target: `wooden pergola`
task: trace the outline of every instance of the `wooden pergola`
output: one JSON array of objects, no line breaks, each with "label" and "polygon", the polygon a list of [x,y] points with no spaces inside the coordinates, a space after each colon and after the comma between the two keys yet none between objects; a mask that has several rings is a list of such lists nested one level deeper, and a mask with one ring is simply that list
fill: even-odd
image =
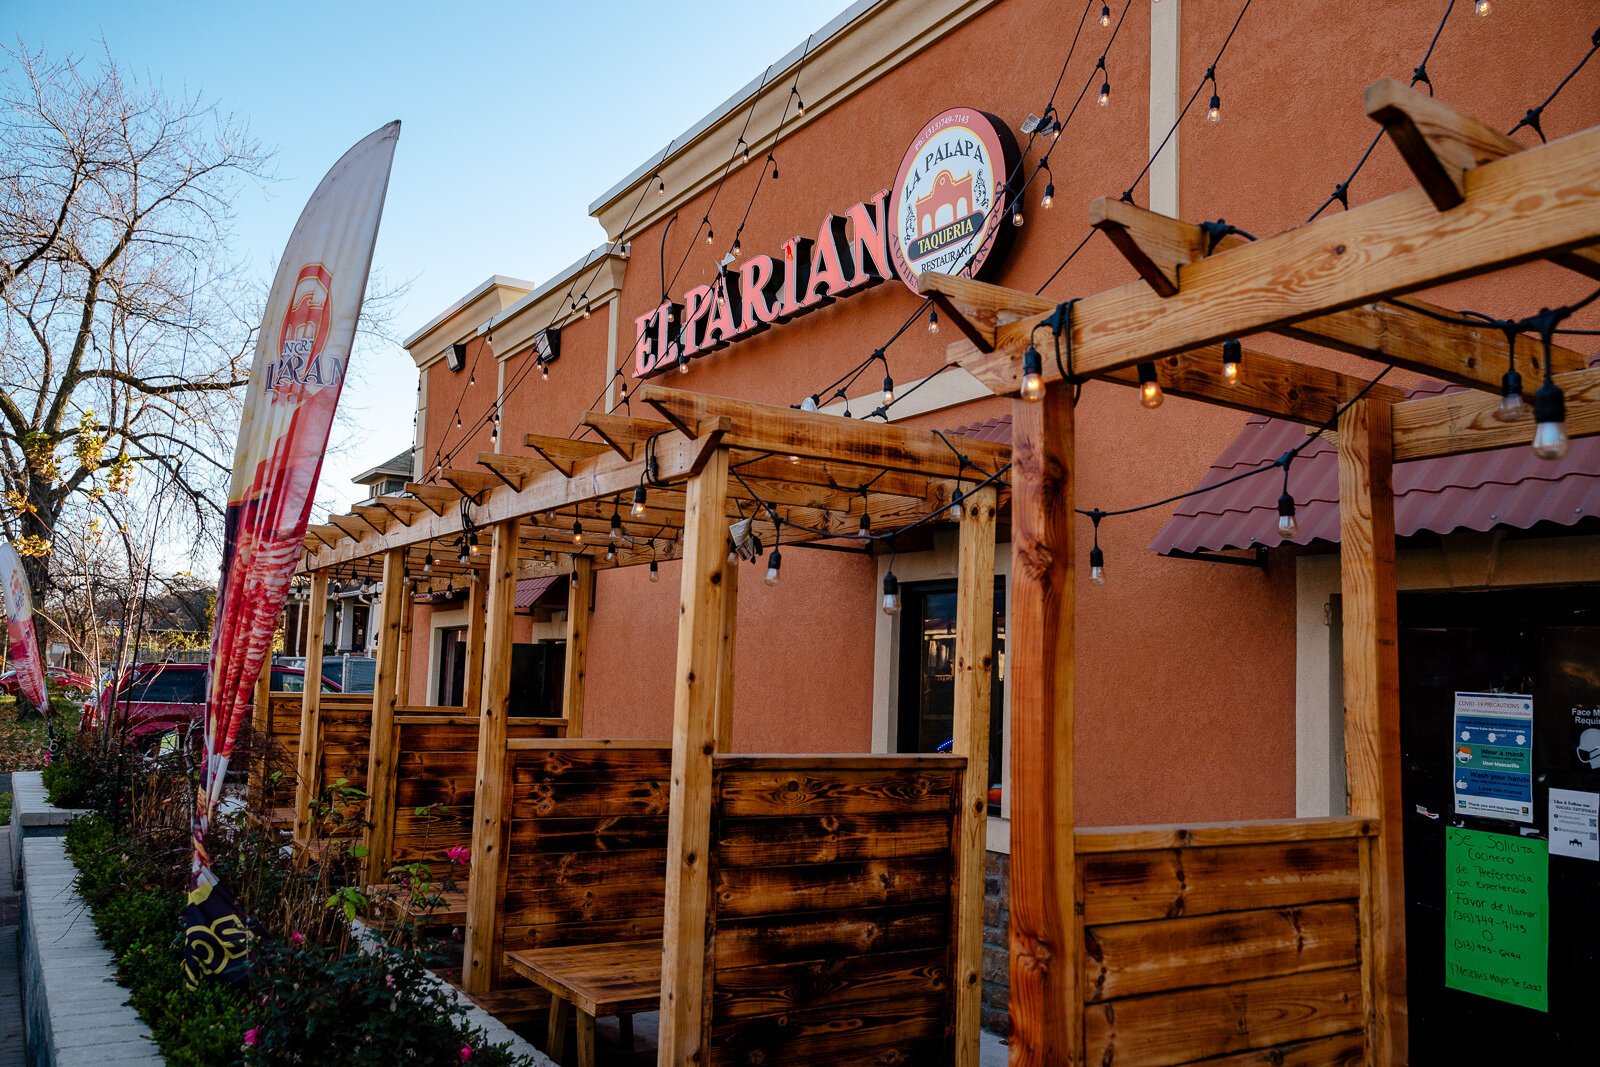
[{"label": "wooden pergola", "polygon": [[[367,769],[367,878],[380,883],[395,857],[396,786],[401,744],[396,727],[452,709],[406,708],[400,702],[412,588],[469,583],[468,685],[482,676],[467,705],[476,715],[476,774],[463,984],[470,994],[490,993],[501,984],[507,852],[518,839],[507,824],[527,815],[512,798],[515,771],[535,749],[565,765],[630,743],[588,737],[584,727],[585,644],[595,571],[682,559],[663,910],[660,1062],[705,1062],[722,1024],[710,1001],[719,970],[714,930],[729,893],[713,893],[711,869],[768,848],[766,830],[731,852],[712,826],[758,814],[797,821],[770,825],[775,857],[816,833],[816,854],[891,866],[916,850],[944,873],[903,890],[949,893],[922,951],[948,954],[912,973],[838,979],[861,992],[804,1006],[851,1020],[800,1035],[783,1017],[729,1022],[716,1039],[757,1045],[823,1038],[831,1048],[899,1047],[975,1066],[978,1054],[995,538],[1011,450],[1002,445],[645,385],[632,402],[660,418],[590,413],[583,420],[599,441],[527,436],[528,455],[479,454],[479,470],[454,469],[308,531],[302,570],[312,576],[312,628],[330,575],[381,579],[384,587]],[[732,730],[733,656],[739,565],[730,561],[731,525],[745,519],[768,550],[859,537],[863,524],[887,532],[942,515],[962,488],[957,688],[953,756],[727,756]],[[570,573],[564,713],[554,742],[508,738],[512,606],[518,577]],[[319,707],[330,699],[307,692],[301,717],[296,838],[308,844],[318,780]],[[893,877],[845,888],[870,906],[901,904]],[[823,815],[867,828],[844,845],[819,828]],[[781,801],[727,798],[768,780],[782,783]],[[747,891],[780,912],[788,903],[764,876]],[[463,535],[487,536],[488,556],[457,556]],[[917,841],[904,844],[896,812],[904,807],[917,827]],[[863,1026],[859,1013],[876,1004],[878,1013]],[[756,989],[731,994],[762,1004]]]},{"label": "wooden pergola", "polygon": [[[1532,418],[1506,424],[1494,418],[1509,345],[1500,328],[1457,325],[1431,317],[1421,300],[1389,298],[1539,259],[1600,280],[1600,128],[1531,148],[1392,80],[1371,85],[1364,104],[1412,169],[1420,186],[1252,243],[1234,235],[1212,247],[1206,229],[1108,198],[1094,202],[1090,218],[1137,270],[1140,280],[1076,300],[1068,318],[1054,300],[955,277],[924,274],[919,283],[964,335],[950,356],[1000,395],[1017,396],[1030,343],[1043,352],[1044,397],[1013,404],[1011,685],[1011,1064],[1035,1066],[1109,1062],[1183,1063],[1246,1050],[1290,1052],[1319,1063],[1347,1056],[1390,1065],[1408,1061],[1401,813],[1393,463],[1530,443]],[[1337,416],[1347,765],[1351,819],[1095,832],[1074,827],[1073,732],[1075,532],[1073,392],[1062,375],[1136,385],[1141,363],[1153,363],[1164,392],[1321,428]],[[1466,390],[1409,401],[1396,389],[1292,359],[1245,350],[1242,382],[1224,380],[1222,343],[1256,333],[1274,333],[1467,386]],[[1351,962],[1348,972],[1310,971],[1306,936],[1295,946],[1264,909],[1334,899],[1355,895],[1357,926],[1329,926],[1360,952],[1314,960]],[[1600,433],[1600,372],[1577,353],[1556,344],[1548,352],[1572,436]],[[1282,865],[1268,881],[1229,867],[1228,855],[1245,851]],[[1522,334],[1514,343],[1521,368],[1543,368],[1539,339]],[[1235,923],[1223,953],[1207,947],[1209,912]],[[1160,907],[1107,907],[1109,893]],[[1163,878],[1188,859],[1190,881]],[[1063,324],[1058,367],[1052,323]]]}]

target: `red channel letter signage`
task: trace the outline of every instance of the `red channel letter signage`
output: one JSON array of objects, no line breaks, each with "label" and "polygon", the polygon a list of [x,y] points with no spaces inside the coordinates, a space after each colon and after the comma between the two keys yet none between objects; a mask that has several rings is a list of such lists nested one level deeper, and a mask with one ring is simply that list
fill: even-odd
[{"label": "red channel letter signage", "polygon": [[636,318],[635,377],[642,378],[687,365],[691,360],[873,286],[897,274],[915,293],[917,272],[928,269],[973,276],[1003,249],[1007,173],[1016,153],[1015,142],[999,119],[972,108],[953,108],[926,123],[906,153],[893,190],[885,189],[841,214],[826,215],[815,239],[797,235],[784,242],[779,256],[758,255],[725,267],[714,281],[687,290],[680,302],[667,301]]}]

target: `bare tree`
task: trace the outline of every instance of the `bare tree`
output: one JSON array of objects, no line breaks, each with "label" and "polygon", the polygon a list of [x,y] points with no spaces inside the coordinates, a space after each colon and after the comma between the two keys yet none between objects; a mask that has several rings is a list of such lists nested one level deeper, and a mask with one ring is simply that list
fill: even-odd
[{"label": "bare tree", "polygon": [[109,55],[93,66],[75,58],[54,60],[20,46],[0,56],[0,312],[0,477],[5,496],[0,525],[24,556],[37,597],[47,598],[60,569],[51,565],[51,550],[67,523],[100,515],[111,528],[125,527],[126,508],[111,506],[116,495],[130,493],[138,470],[152,474],[143,484],[158,495],[175,492],[181,503],[168,520],[187,519],[167,534],[198,538],[220,513],[240,387],[246,382],[259,298],[251,298],[227,252],[233,199],[243,183],[263,177],[267,156],[242,123],[198,96],[176,96],[124,76]]}]

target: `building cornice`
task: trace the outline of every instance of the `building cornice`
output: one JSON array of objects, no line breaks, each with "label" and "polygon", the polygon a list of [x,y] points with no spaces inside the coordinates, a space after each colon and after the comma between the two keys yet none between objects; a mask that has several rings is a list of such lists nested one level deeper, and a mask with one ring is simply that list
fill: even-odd
[{"label": "building cornice", "polygon": [[[748,111],[751,115],[747,137],[753,166],[764,160],[786,107],[797,66],[805,63],[798,86],[806,111],[798,116],[791,107],[782,127],[785,138],[977,16],[1000,0],[860,0],[812,35],[809,45],[801,44],[775,63],[764,79],[759,76],[660,150],[590,205],[590,211],[614,240],[626,224],[633,236],[716,184],[728,164]],[[646,188],[659,171],[668,193],[659,197]]]}]

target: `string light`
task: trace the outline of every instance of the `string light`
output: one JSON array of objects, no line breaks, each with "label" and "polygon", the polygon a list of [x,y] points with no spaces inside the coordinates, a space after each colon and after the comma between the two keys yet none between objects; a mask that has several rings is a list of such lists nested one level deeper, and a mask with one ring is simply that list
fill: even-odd
[{"label": "string light", "polygon": [[1137,365],[1140,396],[1140,402],[1145,408],[1153,410],[1161,405],[1164,399],[1164,395],[1157,377],[1155,365],[1151,362],[1144,362]]},{"label": "string light", "polygon": [[679,374],[687,374],[689,370],[689,366],[690,362],[687,354],[680,350],[677,356],[676,365]]},{"label": "string light", "polygon": [[1020,388],[1020,395],[1025,401],[1036,402],[1043,400],[1045,393],[1045,385],[1042,374],[1042,357],[1031,341],[1024,354],[1022,367],[1023,373]]},{"label": "string light", "polygon": [[882,585],[882,598],[881,605],[883,613],[891,616],[899,614],[901,607],[898,581],[892,570],[885,573]]},{"label": "string light", "polygon": [[1554,382],[1549,369],[1549,360],[1547,354],[1545,379],[1534,395],[1534,416],[1536,427],[1532,445],[1535,455],[1545,460],[1559,460],[1567,455],[1570,445],[1565,426],[1565,410],[1564,393]]},{"label": "string light", "polygon": [[431,549],[425,553],[423,564],[423,573],[431,575],[434,564],[434,558]]},{"label": "string light", "polygon": [[1515,345],[1517,333],[1514,328],[1509,326],[1504,328],[1508,345],[1508,368],[1501,380],[1501,401],[1494,415],[1498,421],[1509,423],[1521,419],[1526,413],[1526,404],[1523,397],[1523,380],[1515,365]]},{"label": "string light", "polygon": [[1097,509],[1093,509],[1088,513],[1093,525],[1093,542],[1089,555],[1089,576],[1092,583],[1102,587],[1106,582],[1104,563],[1104,554],[1098,542],[1098,533],[1100,522],[1105,513]]},{"label": "string light", "polygon": [[635,489],[631,506],[631,514],[635,519],[644,518],[647,508],[647,498],[646,489],[642,481]]},{"label": "string light", "polygon": [[658,171],[656,176],[658,188],[658,195],[665,198],[666,190],[664,180]]},{"label": "string light", "polygon": [[575,520],[573,526],[572,542],[576,545],[580,545],[584,543],[585,538],[584,531],[581,520]]},{"label": "string light", "polygon": [[780,582],[781,554],[776,545],[768,557],[768,565],[764,580],[765,584],[769,586],[777,586]]},{"label": "string light", "polygon": [[619,513],[615,509],[610,519],[610,525],[608,537],[611,542],[616,542],[620,540],[623,532],[622,523]]},{"label": "string light", "polygon": [[608,544],[607,550],[605,556],[605,560],[608,562],[615,562],[617,555],[617,550],[615,544]]},{"label": "string light", "polygon": [[742,246],[740,238],[737,235],[731,249],[731,256],[736,259],[742,255]]},{"label": "string light", "polygon": [[1025,221],[1022,206],[1022,200],[1020,195],[1013,200],[1011,219],[1013,226],[1018,228],[1022,227]]},{"label": "string light", "polygon": [[1099,19],[1100,26],[1104,28],[1109,26],[1111,19],[1111,12],[1108,4],[1103,4]]},{"label": "string light", "polygon": [[1476,14],[1482,17],[1488,17],[1492,12],[1492,5],[1490,0],[1476,0],[1475,7]]},{"label": "string light", "polygon": [[714,241],[714,232],[707,217],[703,221],[707,227],[705,237],[705,243],[710,246]]},{"label": "string light", "polygon": [[749,146],[745,139],[741,136],[738,142],[742,162],[748,164],[750,156]]},{"label": "string light", "polygon": [[882,384],[882,392],[883,402],[886,406],[892,404],[895,397],[894,384],[891,376],[886,373]]},{"label": "string light", "polygon": [[652,558],[649,567],[649,581],[656,584],[660,579],[658,565],[656,559]]},{"label": "string light", "polygon": [[796,101],[796,112],[798,116],[804,116],[805,112],[805,104],[802,98],[798,92],[797,88],[792,88],[791,92]]},{"label": "string light", "polygon": [[938,334],[940,329],[940,325],[936,309],[930,309],[928,320],[928,332],[934,335]]},{"label": "string light", "polygon": [[771,176],[772,180],[779,180],[779,170],[774,156],[770,152],[766,160],[772,164]]},{"label": "string light", "polygon": [[806,412],[815,412],[819,411],[819,397],[815,394],[807,396],[802,402],[799,409]]},{"label": "string light", "polygon": [[1207,113],[1208,120],[1212,123],[1220,123],[1221,119],[1221,102],[1218,93],[1214,90],[1210,98]]},{"label": "string light", "polygon": [[1299,529],[1296,517],[1296,506],[1295,501],[1289,490],[1290,465],[1294,455],[1291,451],[1279,459],[1284,475],[1283,488],[1277,503],[1278,517],[1278,530],[1280,537],[1287,541],[1295,540],[1299,535]]},{"label": "string light", "polygon": [[1241,343],[1236,339],[1229,339],[1223,343],[1223,378],[1228,385],[1235,386],[1241,380],[1243,368],[1243,356]]},{"label": "string light", "polygon": [[1048,161],[1044,165],[1047,178],[1045,189],[1041,201],[1041,207],[1048,210],[1053,206],[1054,195],[1053,174],[1049,168]]},{"label": "string light", "polygon": [[1111,93],[1111,88],[1109,82],[1109,74],[1105,64],[1105,56],[1103,55],[1098,59],[1097,69],[1105,73],[1097,98],[1099,106],[1103,108],[1108,107]]}]

